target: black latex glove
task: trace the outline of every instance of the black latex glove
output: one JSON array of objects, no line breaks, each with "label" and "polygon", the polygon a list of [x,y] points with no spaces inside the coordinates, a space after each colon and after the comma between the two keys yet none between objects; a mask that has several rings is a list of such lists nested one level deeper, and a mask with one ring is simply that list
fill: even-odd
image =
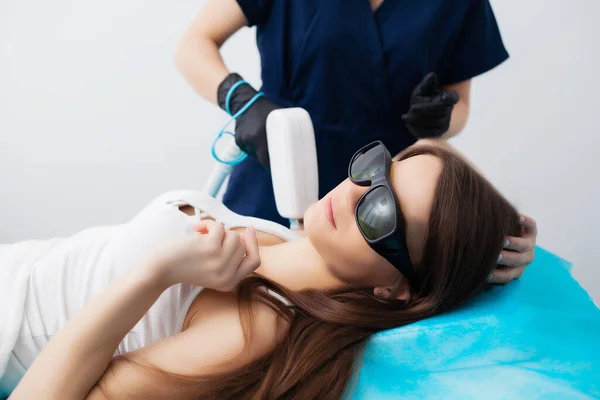
[{"label": "black latex glove", "polygon": [[441,90],[436,73],[429,73],[423,80],[413,91],[408,112],[401,117],[410,133],[417,138],[431,138],[440,137],[449,130],[453,106],[459,101],[459,94],[455,91],[445,91]]},{"label": "black latex glove", "polygon": [[[282,107],[262,96],[253,104],[236,120],[235,139],[237,146],[248,155],[256,157],[261,164],[268,170],[270,166],[267,143],[266,128],[266,120],[271,111],[282,108]],[[230,99],[230,110],[233,115],[245,106],[258,92],[248,84],[243,84],[236,88]],[[237,74],[231,74],[219,85],[217,97],[219,106],[226,111],[226,98],[229,91],[233,85],[239,81],[244,80]]]}]

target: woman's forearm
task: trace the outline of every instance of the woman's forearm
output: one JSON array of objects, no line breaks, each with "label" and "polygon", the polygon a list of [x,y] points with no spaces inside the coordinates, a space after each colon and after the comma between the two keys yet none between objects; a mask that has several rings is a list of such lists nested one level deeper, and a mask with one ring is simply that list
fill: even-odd
[{"label": "woman's forearm", "polygon": [[141,264],[122,277],[114,281],[95,297],[73,318],[59,332],[50,342],[30,367],[10,399],[84,398],[97,382],[106,370],[119,343],[143,316],[166,288],[148,264]]}]

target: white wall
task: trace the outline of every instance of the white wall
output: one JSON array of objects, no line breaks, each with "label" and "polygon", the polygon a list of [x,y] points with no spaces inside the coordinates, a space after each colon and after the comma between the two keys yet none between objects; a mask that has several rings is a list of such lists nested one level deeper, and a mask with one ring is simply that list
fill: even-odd
[{"label": "white wall", "polygon": [[493,72],[475,81],[472,97],[472,117],[466,131],[454,141],[456,146],[467,154],[520,210],[535,217],[539,225],[538,243],[574,263],[573,274],[596,300],[600,300],[600,254],[595,252],[598,242],[600,191],[600,129],[599,125],[600,109],[600,30],[597,19],[600,14],[600,2],[593,0],[578,0],[574,1],[546,0],[510,1],[492,0],[511,59]]},{"label": "white wall", "polygon": [[[168,2],[153,0],[106,0],[101,2],[57,0],[46,2],[35,0],[1,0],[0,5],[0,189],[0,243],[27,238],[69,234],[89,225],[124,221],[160,192],[182,188],[201,188],[210,165],[209,143],[226,118],[224,114],[195,95],[173,67],[173,53],[179,37],[201,7],[203,2],[187,0]],[[227,44],[225,51],[231,68],[244,71],[250,81],[259,82],[259,62],[253,35],[247,30]]]},{"label": "white wall", "polygon": [[[223,113],[195,96],[175,70],[171,57],[179,36],[202,5],[202,1],[106,0],[102,2],[55,0],[1,0],[0,15],[0,243],[70,234],[91,225],[121,222],[129,218],[151,198],[165,191],[183,188],[201,188],[211,164],[207,146],[225,119]],[[600,275],[595,264],[596,229],[600,224],[594,205],[600,198],[597,174],[600,166],[596,153],[599,142],[595,120],[600,114],[599,100],[600,32],[593,19],[600,14],[600,3],[594,0],[532,0],[523,2],[493,1],[512,59],[494,72],[477,80],[473,90],[472,118],[466,131],[455,142],[514,203],[537,219],[540,225],[539,244],[574,262],[575,276],[600,300]],[[255,84],[259,82],[258,58],[252,30],[244,30],[224,47],[227,64]]]}]

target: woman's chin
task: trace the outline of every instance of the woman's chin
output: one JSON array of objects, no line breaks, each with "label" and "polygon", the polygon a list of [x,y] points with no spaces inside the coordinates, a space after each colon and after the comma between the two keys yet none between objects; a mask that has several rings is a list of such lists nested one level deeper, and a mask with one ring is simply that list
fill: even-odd
[{"label": "woman's chin", "polygon": [[319,236],[321,232],[325,230],[324,224],[327,220],[323,212],[321,212],[322,208],[322,203],[320,200],[319,202],[312,204],[306,211],[304,215],[304,220],[303,225],[305,236],[314,238]]},{"label": "woman's chin", "polygon": [[314,203],[305,211],[303,221],[303,227],[305,231],[309,230],[312,226],[314,221],[314,213],[315,207],[318,203],[319,202],[315,203]]}]

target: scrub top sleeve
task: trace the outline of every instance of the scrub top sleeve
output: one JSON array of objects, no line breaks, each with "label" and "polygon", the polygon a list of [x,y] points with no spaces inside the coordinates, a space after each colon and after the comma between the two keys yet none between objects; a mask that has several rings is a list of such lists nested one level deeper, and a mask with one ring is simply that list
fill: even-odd
[{"label": "scrub top sleeve", "polygon": [[472,3],[468,12],[444,73],[442,79],[442,84],[452,84],[467,80],[491,70],[506,60],[509,56],[504,46],[498,25],[492,9],[489,0],[471,0]]},{"label": "scrub top sleeve", "polygon": [[268,19],[272,6],[273,0],[236,0],[241,8],[248,22],[248,26],[262,25],[266,23]]}]

